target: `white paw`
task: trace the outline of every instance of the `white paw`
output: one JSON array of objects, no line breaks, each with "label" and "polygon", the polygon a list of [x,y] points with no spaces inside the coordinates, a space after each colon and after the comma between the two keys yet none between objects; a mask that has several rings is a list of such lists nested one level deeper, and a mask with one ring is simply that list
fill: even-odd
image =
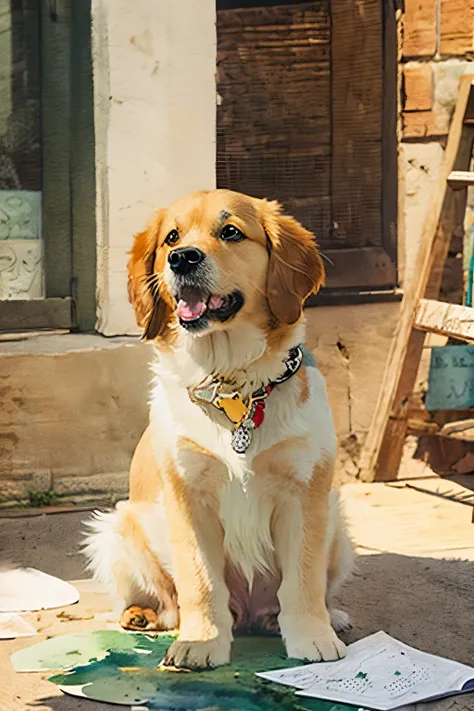
[{"label": "white paw", "polygon": [[206,641],[188,641],[184,639],[178,639],[172,643],[164,659],[164,664],[168,666],[172,666],[180,668],[197,669],[203,669],[215,667],[228,664],[230,660],[230,653],[231,645],[229,640],[219,637]]},{"label": "white paw", "polygon": [[336,633],[344,632],[348,632],[352,627],[348,614],[342,610],[334,608],[330,610],[330,619],[332,627]]},{"label": "white paw", "polygon": [[285,640],[287,653],[290,658],[312,661],[331,661],[341,659],[346,656],[346,645],[340,640],[339,640],[331,626],[318,621],[311,621],[308,625],[299,625],[300,635],[295,631],[287,635]]}]

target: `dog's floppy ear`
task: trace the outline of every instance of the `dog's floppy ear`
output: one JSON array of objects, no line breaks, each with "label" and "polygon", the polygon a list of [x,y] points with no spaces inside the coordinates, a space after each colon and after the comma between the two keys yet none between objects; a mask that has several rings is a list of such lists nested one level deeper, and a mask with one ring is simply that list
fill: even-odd
[{"label": "dog's floppy ear", "polygon": [[324,282],[325,274],[323,265],[314,236],[292,217],[283,214],[280,203],[261,200],[261,219],[267,237],[270,259],[267,278],[266,295],[271,311],[278,320],[284,323],[293,324],[300,318],[305,301],[310,294],[316,293]]},{"label": "dog's floppy ear", "polygon": [[137,324],[144,329],[143,339],[148,340],[156,338],[164,332],[171,314],[170,308],[166,301],[161,280],[161,275],[155,272],[155,262],[159,231],[166,210],[159,210],[145,231],[139,233],[135,236],[128,263],[128,294],[130,302],[134,307]]}]

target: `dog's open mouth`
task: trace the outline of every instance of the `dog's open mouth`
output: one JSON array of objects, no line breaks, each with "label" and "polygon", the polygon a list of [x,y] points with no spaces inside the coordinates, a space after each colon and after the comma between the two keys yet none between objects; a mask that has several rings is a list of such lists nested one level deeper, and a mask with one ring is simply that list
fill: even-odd
[{"label": "dog's open mouth", "polygon": [[209,326],[210,321],[217,321],[222,323],[233,317],[242,308],[244,301],[243,294],[239,291],[234,291],[224,296],[213,294],[204,297],[195,290],[185,289],[176,296],[177,304],[177,315],[181,325],[189,330],[202,330]]}]

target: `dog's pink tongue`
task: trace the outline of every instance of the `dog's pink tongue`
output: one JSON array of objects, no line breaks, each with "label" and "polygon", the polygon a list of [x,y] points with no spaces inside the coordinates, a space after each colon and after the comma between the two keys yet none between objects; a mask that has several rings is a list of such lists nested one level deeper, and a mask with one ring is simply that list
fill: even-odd
[{"label": "dog's pink tongue", "polygon": [[177,304],[177,316],[183,320],[193,320],[199,318],[203,314],[206,309],[206,304],[202,301],[197,302],[191,305],[182,299]]}]

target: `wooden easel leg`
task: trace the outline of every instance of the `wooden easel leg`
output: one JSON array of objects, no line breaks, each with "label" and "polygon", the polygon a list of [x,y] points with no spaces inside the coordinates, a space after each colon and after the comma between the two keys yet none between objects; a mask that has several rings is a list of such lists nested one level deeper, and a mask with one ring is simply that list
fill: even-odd
[{"label": "wooden easel leg", "polygon": [[396,480],[407,429],[408,403],[415,384],[423,347],[425,333],[414,330],[413,324],[415,313],[420,299],[428,295],[431,299],[438,297],[442,274],[452,236],[465,196],[455,197],[452,189],[448,187],[447,177],[454,170],[469,170],[474,139],[474,126],[464,124],[468,101],[472,95],[473,75],[462,77],[455,111],[451,124],[445,155],[444,173],[435,195],[425,223],[417,258],[413,280],[404,295],[397,329],[389,354],[379,397],[370,429],[361,457],[361,478],[365,481]]},{"label": "wooden easel leg", "polygon": [[425,333],[413,329],[408,343],[401,375],[396,394],[392,411],[386,425],[374,471],[373,481],[391,481],[396,480],[402,456],[407,433],[410,398],[415,386],[425,338]]}]

